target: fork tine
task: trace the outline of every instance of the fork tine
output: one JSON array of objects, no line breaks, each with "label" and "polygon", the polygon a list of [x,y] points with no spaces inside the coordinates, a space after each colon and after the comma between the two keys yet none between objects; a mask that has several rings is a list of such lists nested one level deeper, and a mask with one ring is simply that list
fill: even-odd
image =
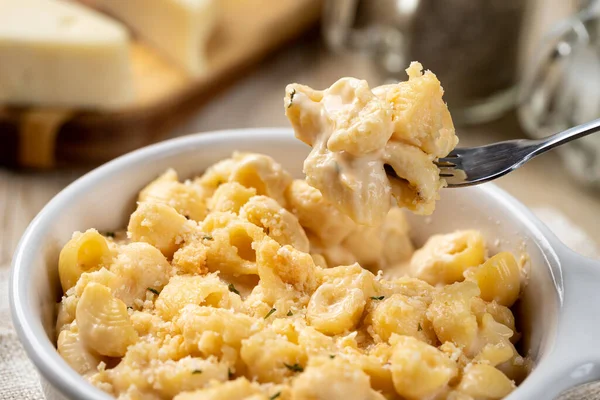
[{"label": "fork tine", "polygon": [[449,164],[447,163],[455,164],[461,161],[461,156],[459,155],[457,155],[450,157],[450,155],[447,157],[440,158],[436,160],[433,161],[437,164]]},{"label": "fork tine", "polygon": [[439,160],[434,163],[436,164],[438,168],[453,168],[457,166],[457,164],[449,161],[443,161]]},{"label": "fork tine", "polygon": [[445,157],[438,159],[441,160],[446,160],[450,159],[459,158],[460,156],[460,155],[457,151],[457,149],[456,149],[452,151]]}]

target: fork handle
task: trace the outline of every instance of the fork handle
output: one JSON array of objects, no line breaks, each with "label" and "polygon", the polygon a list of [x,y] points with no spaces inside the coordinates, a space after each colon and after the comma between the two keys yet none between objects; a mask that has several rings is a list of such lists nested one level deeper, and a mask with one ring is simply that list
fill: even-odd
[{"label": "fork handle", "polygon": [[533,150],[532,155],[537,155],[543,153],[563,144],[588,135],[600,131],[600,118],[587,123],[576,126],[543,139],[535,140],[537,147]]}]

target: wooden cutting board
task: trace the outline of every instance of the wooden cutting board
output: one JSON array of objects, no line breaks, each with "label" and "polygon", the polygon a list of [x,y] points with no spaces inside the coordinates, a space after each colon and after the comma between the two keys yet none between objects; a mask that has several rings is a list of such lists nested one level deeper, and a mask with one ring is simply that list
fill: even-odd
[{"label": "wooden cutting board", "polygon": [[176,126],[182,123],[223,86],[231,82],[270,53],[316,24],[320,14],[322,0],[220,0],[222,8],[221,18],[208,46],[208,68],[203,76],[192,79],[143,42],[135,39],[131,48],[136,94],[136,102],[124,109],[108,112],[84,112],[80,110],[4,107],[0,106],[0,165],[45,169],[65,166],[98,164],[139,147],[157,141]]}]

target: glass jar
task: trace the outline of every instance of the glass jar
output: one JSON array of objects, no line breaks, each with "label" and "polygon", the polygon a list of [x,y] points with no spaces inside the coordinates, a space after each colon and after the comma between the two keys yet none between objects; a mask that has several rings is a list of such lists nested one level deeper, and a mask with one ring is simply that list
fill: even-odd
[{"label": "glass jar", "polygon": [[[520,122],[528,135],[534,138],[541,138],[600,117],[600,1],[591,1],[584,5],[582,11],[560,22],[546,37],[539,49],[539,54],[533,70],[524,78],[521,88],[518,112]],[[587,186],[600,189],[600,135],[594,134],[559,147],[558,151],[568,171],[580,182]]]},{"label": "glass jar", "polygon": [[418,61],[437,75],[444,87],[446,100],[456,123],[476,123],[492,120],[515,105],[517,94],[519,46],[524,18],[529,0],[326,0],[323,22],[326,42],[333,51],[360,51],[369,55],[382,76],[381,83],[407,79],[404,70],[411,61]]}]

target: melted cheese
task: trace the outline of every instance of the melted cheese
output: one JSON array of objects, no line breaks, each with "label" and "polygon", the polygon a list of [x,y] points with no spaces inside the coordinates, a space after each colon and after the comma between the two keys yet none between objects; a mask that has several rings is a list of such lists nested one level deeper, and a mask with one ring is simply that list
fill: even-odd
[{"label": "melted cheese", "polygon": [[[326,198],[358,223],[368,225],[380,225],[392,205],[391,196],[401,206],[420,214],[432,214],[439,192],[445,184],[434,161],[448,154],[458,142],[449,112],[442,98],[443,90],[432,72],[421,73],[421,65],[413,62],[407,70],[409,80],[398,84],[381,86],[371,90],[365,81],[353,78],[342,78],[322,92],[300,84],[287,85],[285,101],[286,113],[298,138],[314,148],[303,164],[308,183],[321,191]],[[386,164],[396,176],[387,173]]]}]

